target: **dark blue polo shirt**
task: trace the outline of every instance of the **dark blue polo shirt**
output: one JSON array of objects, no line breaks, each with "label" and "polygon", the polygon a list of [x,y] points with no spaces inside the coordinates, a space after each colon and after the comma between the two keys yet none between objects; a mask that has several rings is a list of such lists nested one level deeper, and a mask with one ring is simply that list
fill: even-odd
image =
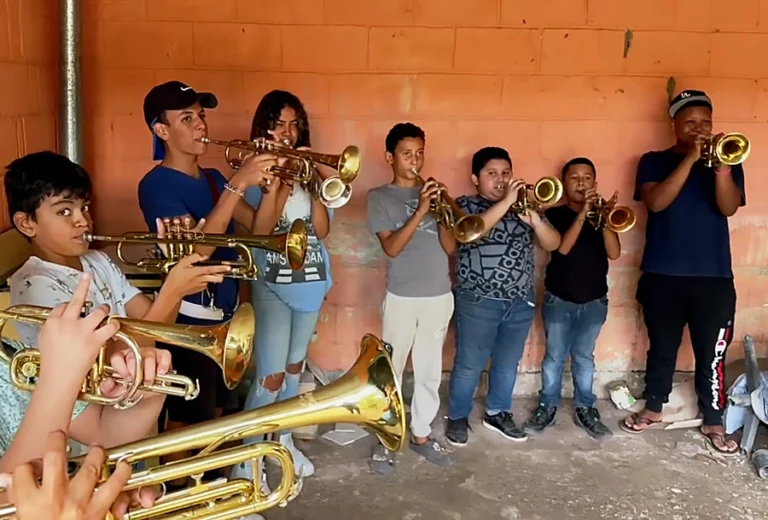
[{"label": "dark blue polo shirt", "polygon": [[[145,175],[139,184],[138,193],[139,204],[148,228],[153,233],[157,231],[156,218],[174,217],[189,214],[197,221],[208,216],[215,206],[214,197],[207,176],[213,180],[218,194],[222,193],[226,180],[217,169],[201,169],[201,175],[196,179],[177,170],[158,165]],[[239,284],[236,279],[225,277],[223,282],[215,285],[214,296],[214,305],[223,310],[227,318],[234,311],[238,300]],[[211,256],[211,260],[237,260],[237,250],[233,248],[217,248]],[[189,302],[205,306],[210,305],[210,299],[207,291],[184,297]],[[230,221],[226,233],[232,235],[235,231],[234,222]]]},{"label": "dark blue polo shirt", "polygon": [[[715,196],[715,169],[706,168],[702,161],[696,161],[689,176],[676,199],[665,210],[658,212],[648,211],[645,248],[640,269],[645,272],[678,276],[691,276],[733,278],[728,220],[718,209]],[[635,201],[641,201],[640,188],[645,183],[657,183],[666,179],[686,156],[671,149],[649,152],[641,157],[637,172],[634,197]],[[735,183],[741,192],[741,206],[745,205],[744,172],[740,164],[732,167],[732,175]]]}]

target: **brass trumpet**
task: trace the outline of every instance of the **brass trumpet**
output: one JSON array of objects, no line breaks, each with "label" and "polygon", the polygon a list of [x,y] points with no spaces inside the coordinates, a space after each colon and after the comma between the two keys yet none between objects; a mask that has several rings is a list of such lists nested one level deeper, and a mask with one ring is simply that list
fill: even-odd
[{"label": "brass trumpet", "polygon": [[747,137],[742,133],[721,133],[710,138],[705,142],[702,150],[701,157],[705,162],[705,165],[710,168],[721,164],[731,166],[739,164],[745,161],[749,156],[751,149],[751,144]]},{"label": "brass trumpet", "polygon": [[[110,316],[104,322],[117,321],[121,327],[114,337],[130,348],[135,358],[136,368],[132,382],[123,380],[105,360],[105,348],[101,349],[98,357],[83,383],[79,396],[80,400],[122,409],[130,408],[138,402],[137,392],[146,391],[193,399],[200,393],[199,383],[174,372],[156,376],[152,385],[143,386],[143,358],[135,337],[140,337],[173,345],[198,352],[212,359],[222,370],[225,384],[230,390],[237,386],[250,362],[255,324],[254,312],[249,303],[240,306],[229,322],[210,327],[161,323]],[[9,365],[12,385],[21,390],[33,391],[41,369],[39,349],[27,348],[13,352],[3,343],[0,360]],[[16,305],[0,312],[0,333],[7,322],[12,321],[41,325],[46,321],[51,309],[32,305]],[[108,377],[113,378],[117,384],[125,388],[123,393],[115,397],[106,397],[100,392],[101,383]]]},{"label": "brass trumpet", "polygon": [[587,213],[585,218],[597,231],[605,227],[613,232],[620,233],[626,232],[632,229],[636,222],[636,216],[634,211],[628,206],[611,206],[604,198],[599,197],[593,204],[591,209]]},{"label": "brass trumpet", "polygon": [[[254,261],[251,248],[267,249],[284,255],[293,270],[300,270],[304,262],[308,240],[306,224],[302,219],[295,219],[287,233],[275,235],[250,236],[244,235],[206,234],[176,227],[169,230],[161,240],[156,233],[142,233],[132,232],[117,236],[94,235],[87,232],[83,237],[86,242],[104,242],[117,243],[117,255],[121,262],[148,272],[156,272],[167,274],[178,262],[183,257],[192,254],[195,246],[206,246],[238,249],[241,254],[237,261],[206,260],[197,265],[229,265],[233,269],[223,276],[234,278],[254,280],[258,278],[258,269]],[[144,258],[132,263],[123,256],[122,246],[127,243],[152,244],[166,244],[168,252],[165,258]]]},{"label": "brass trumpet", "polygon": [[[194,484],[189,488],[167,494],[159,499],[153,507],[131,511],[126,518],[132,520],[158,517],[229,520],[256,513],[277,505],[284,505],[300,492],[302,479],[296,479],[291,455],[281,444],[266,441],[227,449],[218,449],[222,444],[258,435],[310,425],[342,422],[360,424],[373,430],[385,447],[392,451],[400,451],[405,439],[405,412],[399,382],[391,361],[391,347],[368,333],[361,341],[361,352],[356,362],[344,376],[324,388],[260,408],[209,421],[108,450],[102,478],[106,478],[120,460],[131,463],[176,452],[204,448],[202,453],[193,457],[134,473],[124,489],[129,490],[156,485],[184,477],[192,477]],[[242,479],[223,479],[202,483],[203,472],[250,461],[253,465],[261,456],[275,456],[283,469],[279,486],[267,495],[262,494],[258,479],[258,472],[254,471],[255,482]],[[0,508],[0,518],[6,518],[16,512],[15,506],[7,504]],[[85,457],[70,459],[76,463],[82,463]]]},{"label": "brass trumpet", "polygon": [[[300,183],[312,196],[331,208],[337,208],[346,204],[351,197],[352,191],[351,183],[357,178],[361,164],[360,150],[354,145],[347,146],[340,155],[324,154],[291,148],[289,141],[278,143],[262,138],[258,138],[252,141],[240,140],[222,141],[203,137],[200,141],[207,144],[215,144],[225,147],[225,160],[234,170],[240,167],[246,155],[252,153],[270,153],[285,158],[291,159],[291,166],[281,166],[277,165],[270,167],[270,172],[278,177]],[[323,180],[316,168],[318,163],[336,170],[336,175]]]},{"label": "brass trumpet", "polygon": [[[441,225],[450,230],[457,242],[464,244],[474,242],[480,239],[485,233],[485,224],[481,217],[477,215],[468,215],[463,212],[455,201],[448,195],[447,190],[443,188],[439,188],[438,193],[430,203],[430,211],[438,222]],[[410,170],[417,178],[422,185],[426,182],[414,167]],[[435,180],[432,177],[428,180]]]},{"label": "brass trumpet", "polygon": [[[559,201],[563,193],[563,186],[560,180],[555,177],[543,177],[534,184],[527,184],[519,189],[517,201],[511,206],[511,210],[522,215],[527,215],[529,211],[539,211],[555,204]],[[503,183],[497,187],[503,187],[505,183]],[[529,190],[531,194],[529,197]]]}]

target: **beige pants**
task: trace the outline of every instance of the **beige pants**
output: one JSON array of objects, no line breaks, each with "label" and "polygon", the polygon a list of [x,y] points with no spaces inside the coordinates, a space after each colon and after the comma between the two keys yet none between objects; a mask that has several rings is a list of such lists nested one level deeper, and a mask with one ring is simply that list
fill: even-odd
[{"label": "beige pants", "polygon": [[440,296],[418,298],[398,296],[388,292],[382,305],[383,323],[382,339],[391,345],[393,350],[393,364],[400,382],[406,365],[409,353],[411,353],[414,376],[414,388],[411,406],[411,431],[415,437],[428,437],[431,432],[431,424],[438,411],[439,405],[439,388],[441,381],[443,347],[448,327],[454,308],[453,293],[448,293]]}]

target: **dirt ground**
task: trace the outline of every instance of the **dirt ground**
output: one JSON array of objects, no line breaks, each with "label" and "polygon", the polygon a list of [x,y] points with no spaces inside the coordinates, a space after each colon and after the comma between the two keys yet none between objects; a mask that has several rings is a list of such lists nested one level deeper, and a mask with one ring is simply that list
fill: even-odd
[{"label": "dirt ground", "polygon": [[[525,443],[512,443],[481,426],[477,401],[468,446],[458,449],[459,465],[445,470],[424,462],[407,449],[399,455],[396,474],[384,477],[371,472],[366,462],[374,441],[372,435],[343,448],[320,438],[310,442],[296,441],[315,462],[316,474],[305,480],[302,494],[284,508],[275,508],[263,513],[267,520],[445,520],[491,520],[636,519],[705,520],[768,519],[768,482],[759,479],[751,463],[742,457],[725,459],[711,453],[697,429],[671,431],[655,430],[637,436],[619,430],[618,423],[626,414],[604,400],[598,406],[615,436],[601,443],[591,439],[573,423],[569,401],[558,412],[557,425]],[[514,418],[521,421],[536,404],[532,399],[517,399]],[[768,447],[768,437],[760,436],[755,448]],[[443,420],[435,420],[435,432],[442,438]]]}]

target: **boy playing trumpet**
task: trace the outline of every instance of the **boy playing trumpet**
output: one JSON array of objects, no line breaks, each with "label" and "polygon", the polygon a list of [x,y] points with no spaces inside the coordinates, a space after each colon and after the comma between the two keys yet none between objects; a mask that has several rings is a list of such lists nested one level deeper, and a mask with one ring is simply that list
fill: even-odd
[{"label": "boy playing trumpet", "polygon": [[[546,271],[544,300],[542,311],[546,340],[546,351],[541,370],[542,386],[539,406],[523,427],[528,431],[537,433],[554,424],[556,411],[561,398],[563,373],[566,361],[570,355],[575,394],[574,422],[594,438],[602,438],[612,433],[602,422],[599,413],[595,407],[596,397],[592,391],[594,372],[594,352],[595,344],[608,312],[607,281],[608,261],[618,259],[621,253],[618,235],[606,227],[599,230],[586,222],[587,216],[599,197],[596,192],[596,172],[593,162],[586,158],[574,158],[564,165],[561,173],[567,204],[548,209],[545,215],[563,237],[558,248],[553,252]],[[607,206],[615,204],[619,194],[615,194]]]}]

